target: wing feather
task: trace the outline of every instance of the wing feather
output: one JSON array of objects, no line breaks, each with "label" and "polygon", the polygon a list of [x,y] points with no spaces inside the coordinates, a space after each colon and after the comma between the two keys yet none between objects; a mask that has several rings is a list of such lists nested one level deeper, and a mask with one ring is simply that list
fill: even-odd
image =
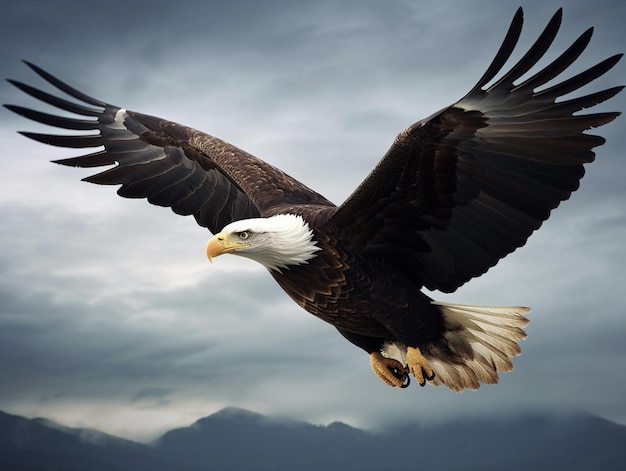
[{"label": "wing feather", "polygon": [[378,165],[329,221],[341,238],[370,253],[379,253],[416,278],[427,288],[451,292],[473,277],[479,276],[525,242],[559,204],[576,190],[584,173],[583,164],[594,161],[594,148],[604,143],[604,138],[585,132],[612,121],[619,113],[574,114],[609,99],[622,90],[622,86],[560,101],[563,96],[576,91],[609,71],[622,58],[619,53],[557,84],[540,89],[569,69],[585,50],[592,36],[592,29],[587,30],[553,61],[526,79],[521,78],[533,70],[552,45],[561,24],[562,10],[557,12],[525,55],[508,70],[502,70],[519,39],[523,18],[521,8],[516,14],[503,43],[487,71],[467,95],[453,105],[403,130]]},{"label": "wing feather", "polygon": [[89,154],[55,161],[63,165],[91,168],[114,166],[84,179],[88,182],[107,185],[121,185],[117,194],[129,198],[146,198],[152,204],[169,207],[177,214],[194,216],[198,223],[214,232],[235,220],[278,213],[285,204],[312,204],[334,207],[332,203],[281,171],[242,150],[208,134],[156,117],[122,109],[91,97],[70,86],[33,64],[25,63],[50,84],[71,97],[71,101],[14,80],[8,80],[22,91],[48,104],[67,112],[89,118],[64,117],[12,105],[5,105],[8,109],[29,119],[57,128],[81,131],[93,131],[93,134],[67,135],[27,132],[21,134],[39,142],[67,148],[105,148]]}]

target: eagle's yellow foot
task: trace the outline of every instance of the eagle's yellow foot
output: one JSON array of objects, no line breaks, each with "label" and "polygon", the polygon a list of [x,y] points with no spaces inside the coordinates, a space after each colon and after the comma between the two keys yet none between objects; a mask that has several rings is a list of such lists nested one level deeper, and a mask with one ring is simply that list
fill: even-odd
[{"label": "eagle's yellow foot", "polygon": [[400,362],[394,359],[386,358],[379,352],[374,352],[370,354],[371,366],[373,370],[383,382],[390,386],[395,387],[405,388],[409,386],[410,381],[408,368],[406,367]]},{"label": "eagle's yellow foot", "polygon": [[420,386],[424,386],[427,380],[429,381],[435,379],[435,374],[432,369],[431,369],[427,359],[423,356],[418,347],[407,347],[407,361],[409,370],[417,380]]}]

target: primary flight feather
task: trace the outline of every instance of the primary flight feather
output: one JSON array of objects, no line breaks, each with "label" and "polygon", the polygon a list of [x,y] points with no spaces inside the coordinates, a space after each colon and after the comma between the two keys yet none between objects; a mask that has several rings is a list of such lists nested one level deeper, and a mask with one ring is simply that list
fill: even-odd
[{"label": "primary flight feather", "polygon": [[478,83],[461,100],[400,132],[383,159],[340,207],[273,166],[220,139],[176,123],[117,107],[83,94],[34,65],[27,63],[35,72],[74,100],[67,100],[10,79],[10,83],[37,99],[84,118],[57,116],[13,105],[4,105],[22,116],[51,126],[97,133],[76,136],[22,133],[40,142],[70,148],[104,148],[88,155],[56,161],[61,164],[82,167],[113,166],[84,180],[98,184],[121,185],[117,194],[131,198],[147,198],[151,204],[170,207],[179,215],[193,215],[198,223],[215,234],[206,245],[209,259],[228,253],[247,257],[264,265],[289,296],[307,311],[335,326],[345,338],[368,353],[373,371],[387,384],[406,388],[411,374],[422,384],[445,385],[456,391],[498,381],[498,373],[512,369],[511,357],[520,354],[519,341],[524,338],[527,308],[458,305],[436,302],[421,292],[421,288],[451,292],[469,280],[480,275],[524,243],[558,205],[576,190],[584,173],[583,165],[594,160],[593,148],[604,143],[604,138],[584,132],[612,121],[619,113],[578,113],[615,96],[623,87],[615,87],[575,98],[564,98],[609,71],[622,56],[617,54],[584,71],[564,79],[560,76],[575,62],[591,40],[592,29],[586,31],[556,59],[526,78],[552,44],[561,23],[560,9],[525,55],[508,70],[502,70],[520,38],[523,14],[519,8],[494,60]]}]

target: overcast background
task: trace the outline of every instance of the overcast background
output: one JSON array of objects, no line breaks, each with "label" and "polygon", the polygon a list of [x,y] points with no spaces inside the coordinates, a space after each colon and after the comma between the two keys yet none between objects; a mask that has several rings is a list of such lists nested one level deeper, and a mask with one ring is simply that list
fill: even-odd
[{"label": "overcast background", "polygon": [[[261,266],[237,257],[221,257],[211,266],[203,255],[208,232],[166,209],[116,196],[114,187],[101,187],[78,181],[94,171],[56,166],[47,161],[80,153],[42,145],[18,135],[15,131],[45,129],[2,109],[0,118],[0,410],[29,417],[44,416],[72,426],[87,426],[144,441],[171,427],[187,425],[228,405],[320,423],[342,420],[359,427],[382,428],[404,420],[447,420],[474,414],[504,415],[526,410],[584,410],[626,424],[626,318],[624,307],[626,219],[624,214],[626,121],[622,118],[598,131],[607,139],[573,199],[563,204],[525,247],[452,295],[432,294],[436,299],[477,304],[520,304],[533,306],[528,334],[514,372],[502,375],[500,384],[460,394],[441,388],[412,386],[407,390],[389,389],[371,371],[367,355],[342,339],[335,330],[292,304]],[[564,4],[564,22],[550,57],[555,57],[589,26],[596,26],[595,36],[574,72],[626,49],[626,3],[622,1],[307,1],[131,2],[39,1],[2,1],[0,60],[2,75],[40,86],[43,82],[19,60],[28,59],[88,94],[123,107],[171,119],[221,137],[279,167],[340,204],[382,156],[399,130],[460,98],[474,85],[494,56],[519,3],[525,8],[525,26],[517,56],[530,45],[558,7]],[[4,82],[0,87],[0,102],[46,108]],[[585,91],[626,83],[626,60]],[[626,111],[626,92],[597,109]]]}]

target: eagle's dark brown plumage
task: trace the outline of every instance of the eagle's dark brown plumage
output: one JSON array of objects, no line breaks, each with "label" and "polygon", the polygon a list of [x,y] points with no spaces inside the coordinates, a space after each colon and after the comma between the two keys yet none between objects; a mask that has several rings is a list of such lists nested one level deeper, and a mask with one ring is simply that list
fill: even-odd
[{"label": "eagle's dark brown plumage", "polygon": [[495,58],[475,87],[463,99],[400,132],[388,152],[354,193],[339,207],[278,169],[215,137],[169,121],[116,107],[84,95],[32,64],[27,64],[41,77],[76,100],[70,102],[16,81],[10,82],[31,96],[85,119],[60,117],[8,104],[9,109],[35,121],[65,129],[97,131],[92,135],[75,136],[22,133],[40,142],[69,148],[105,147],[89,155],[57,161],[64,165],[84,167],[114,166],[84,180],[98,184],[121,185],[117,193],[128,198],[146,198],[153,204],[171,207],[177,214],[194,216],[198,223],[217,235],[209,242],[208,257],[234,252],[261,261],[290,296],[306,310],[334,325],[346,338],[369,353],[373,369],[388,385],[407,386],[409,371],[423,384],[426,380],[460,390],[498,381],[498,372],[512,369],[510,357],[519,353],[518,341],[524,337],[525,308],[475,307],[433,303],[420,288],[450,292],[487,270],[521,245],[577,187],[584,173],[583,165],[594,160],[593,148],[602,144],[604,138],[584,132],[612,121],[619,113],[578,113],[615,96],[623,87],[616,87],[579,97],[560,99],[604,74],[619,61],[621,53],[567,79],[560,78],[587,47],[593,31],[589,29],[555,60],[525,79],[552,44],[561,23],[560,9],[525,55],[507,71],[502,70],[519,39],[523,14],[519,9]]}]

